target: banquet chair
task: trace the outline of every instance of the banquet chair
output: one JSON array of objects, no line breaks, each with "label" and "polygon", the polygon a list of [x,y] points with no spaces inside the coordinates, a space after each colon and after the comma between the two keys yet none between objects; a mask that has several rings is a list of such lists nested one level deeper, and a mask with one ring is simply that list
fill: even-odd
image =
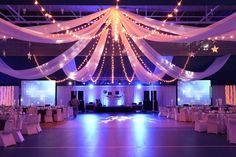
[{"label": "banquet chair", "polygon": [[73,117],[73,109],[74,108],[70,107],[68,109],[68,116],[69,118]]},{"label": "banquet chair", "polygon": [[206,132],[207,130],[207,122],[206,118],[203,118],[203,116],[202,112],[197,112],[193,113],[195,114],[195,119],[194,130],[198,132]]},{"label": "banquet chair", "polygon": [[16,123],[16,127],[13,132],[13,136],[14,136],[16,142],[18,143],[22,143],[24,140],[24,138],[21,132],[23,123],[23,117],[19,116],[18,117]]},{"label": "banquet chair", "polygon": [[174,112],[175,116],[174,119],[177,121],[179,121],[179,115],[180,115],[178,111],[178,108],[174,108]]},{"label": "banquet chair", "polygon": [[229,143],[233,143],[236,144],[236,119],[229,119],[228,122],[227,132]]},{"label": "banquet chair", "polygon": [[63,112],[63,117],[64,119],[68,119],[68,110],[66,106],[65,108],[64,106],[63,110],[62,114]]},{"label": "banquet chair", "polygon": [[53,118],[52,111],[51,109],[47,109],[46,112],[45,117],[44,115],[44,120],[46,123],[49,122],[53,122]]},{"label": "banquet chair", "polygon": [[29,114],[33,114],[33,115],[37,114],[37,108],[35,107],[29,107],[27,110],[28,115]]},{"label": "banquet chair", "polygon": [[4,129],[1,133],[0,131],[0,146],[7,147],[13,145],[17,144],[16,143],[15,139],[12,132],[13,132],[14,126],[14,122],[11,120],[7,120],[5,124]]},{"label": "banquet chair", "polygon": [[54,121],[59,122],[59,121],[63,121],[63,117],[61,109],[57,109],[56,112],[57,113],[53,115],[53,117]]},{"label": "banquet chair", "polygon": [[174,108],[171,108],[169,115],[170,120],[171,119],[175,119],[175,112]]},{"label": "banquet chair", "polygon": [[195,109],[193,107],[189,107],[188,110],[188,115],[189,119],[187,119],[191,122],[194,122],[195,121],[194,116]]},{"label": "banquet chair", "polygon": [[23,122],[22,129],[22,133],[27,135],[31,135],[39,133],[38,132],[37,127],[38,119],[38,115],[26,115],[26,116]]},{"label": "banquet chair", "polygon": [[213,133],[218,134],[220,131],[220,124],[218,119],[217,114],[208,114],[207,123],[207,133]]},{"label": "banquet chair", "polygon": [[187,108],[180,108],[180,110],[179,121],[183,122],[187,122],[188,120],[188,115]]},{"label": "banquet chair", "polygon": [[160,106],[159,109],[159,111],[158,115],[160,116],[164,116],[164,107]]},{"label": "banquet chair", "polygon": [[36,128],[39,134],[41,131],[42,133],[42,129],[40,125],[41,119],[41,114],[38,114],[37,125],[36,123]]}]

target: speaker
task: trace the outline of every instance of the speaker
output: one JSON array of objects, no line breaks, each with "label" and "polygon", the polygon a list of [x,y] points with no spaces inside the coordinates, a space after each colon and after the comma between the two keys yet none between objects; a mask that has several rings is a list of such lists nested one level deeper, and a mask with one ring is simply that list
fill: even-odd
[{"label": "speaker", "polygon": [[72,99],[77,96],[77,91],[71,91],[71,99]]},{"label": "speaker", "polygon": [[151,104],[154,104],[154,111],[159,111],[158,105],[158,101],[156,100],[155,100],[151,102],[153,103]]},{"label": "speaker", "polygon": [[154,101],[152,100],[156,101],[157,99],[157,91],[151,91],[151,100]]},{"label": "speaker", "polygon": [[144,91],[144,101],[149,101],[150,100],[149,95],[149,91]]},{"label": "speaker", "polygon": [[153,108],[152,103],[152,102],[148,100],[144,100],[143,103],[143,110],[146,111],[152,111]]},{"label": "speaker", "polygon": [[119,91],[115,91],[115,95],[119,95]]},{"label": "speaker", "polygon": [[78,91],[78,100],[83,101],[84,99],[84,91]]},{"label": "speaker", "polygon": [[84,112],[85,110],[84,105],[84,101],[82,100],[80,100],[79,109],[79,111]]}]

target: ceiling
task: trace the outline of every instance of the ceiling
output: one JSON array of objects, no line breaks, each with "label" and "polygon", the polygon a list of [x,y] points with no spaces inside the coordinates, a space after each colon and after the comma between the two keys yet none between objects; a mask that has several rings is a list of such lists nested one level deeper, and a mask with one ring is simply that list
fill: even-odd
[{"label": "ceiling", "polygon": [[[162,43],[148,41],[150,45],[160,53],[167,56],[178,56],[173,60],[178,64],[184,63],[186,57],[180,57],[189,55],[189,52],[194,52],[198,56],[205,56],[203,57],[196,57],[191,60],[189,67],[194,68],[190,70],[202,71],[211,63],[214,58],[220,55],[229,54],[236,55],[236,47],[234,42],[221,42],[213,43],[210,41],[200,41],[189,44],[184,44]],[[236,0],[183,0],[183,3],[177,16],[169,21],[171,22],[181,24],[201,27],[210,25],[230,15],[236,11]],[[28,65],[35,66],[30,64],[32,61],[27,60],[27,53],[30,51],[37,56],[48,56],[45,58],[49,59],[60,54],[70,47],[74,43],[60,44],[49,44],[31,43],[30,47],[28,42],[13,39],[13,40],[0,41],[0,57],[4,59],[12,66],[20,66],[16,62],[20,58],[15,56],[20,56],[25,63],[22,62],[20,65],[24,66]],[[79,1],[71,0],[40,0],[40,3],[55,17],[57,21],[65,21],[81,17],[96,12],[101,9],[105,9],[115,4],[115,0],[104,0],[100,1],[96,0],[77,0]],[[31,26],[51,23],[40,13],[38,8],[33,5],[33,0],[20,0],[16,1],[10,0],[0,0],[0,17],[13,23],[20,26]],[[146,17],[162,20],[166,17],[166,14],[170,12],[176,4],[178,0],[121,0],[120,7],[124,9]],[[224,68],[209,79],[215,80],[215,84],[224,83],[236,83],[236,78],[230,74],[235,73],[234,64],[236,60],[236,56],[231,56],[230,61],[228,61]],[[216,43],[220,48],[219,54],[211,53],[210,47],[208,50],[203,50],[203,46],[207,44],[212,47]],[[0,73],[0,77],[6,78],[12,81],[9,77]],[[101,75],[105,78],[111,75],[110,73]],[[6,51],[6,57],[2,56],[2,51]],[[106,68],[110,69],[110,64],[108,64]],[[84,53],[78,57],[83,57]],[[110,70],[105,70],[104,73],[108,71]],[[117,63],[119,63],[119,57]]]},{"label": "ceiling", "polygon": [[[113,5],[115,4],[115,0],[77,0],[79,1],[71,0],[38,0],[40,1],[40,3],[48,5]],[[120,0],[120,5],[175,5],[177,1],[177,0],[133,0]],[[183,0],[183,4],[186,5],[236,5],[236,1],[234,0]],[[33,0],[3,0],[5,1],[0,1],[0,4],[24,4],[22,5],[28,4],[32,4],[33,2]]]},{"label": "ceiling", "polygon": [[[196,26],[200,27],[212,24],[236,12],[236,0],[224,0],[226,1],[218,0],[183,0],[183,5],[180,7],[178,15],[167,21],[177,24]],[[57,0],[40,0],[40,2],[53,16],[58,21],[65,21],[81,17],[96,12],[101,9],[106,9],[115,3],[115,1],[107,0],[100,1],[90,0],[83,1],[65,0],[55,1]],[[34,0],[23,0],[19,1],[5,0],[0,2],[0,17],[17,25],[26,27],[29,26],[47,24],[51,22],[41,14],[38,7],[32,4]],[[162,0],[156,1],[152,0],[120,0],[120,7],[131,12],[144,16],[158,20],[163,20],[170,11],[171,11],[178,1],[176,0]],[[219,42],[216,44],[220,46],[220,54],[212,54],[210,50],[206,51],[201,51],[202,47],[206,44],[212,45],[212,43],[207,41],[201,41],[190,44],[190,46],[185,44],[161,43],[148,42],[163,55],[183,56],[188,54],[189,51],[197,52],[197,55],[221,55],[230,53],[232,54],[236,54],[236,49],[233,42]],[[9,56],[24,55],[29,51],[28,42],[13,40],[8,40],[6,41],[0,41],[0,51],[6,50]],[[49,44],[48,45],[36,43],[32,43],[31,50],[43,56],[54,56],[61,53],[72,45],[74,43],[57,45]],[[14,44],[14,47],[10,46]]]}]

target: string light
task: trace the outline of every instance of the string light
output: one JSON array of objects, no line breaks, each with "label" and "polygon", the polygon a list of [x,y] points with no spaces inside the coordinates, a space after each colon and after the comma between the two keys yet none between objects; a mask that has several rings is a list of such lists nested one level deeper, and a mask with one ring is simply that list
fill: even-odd
[{"label": "string light", "polygon": [[219,36],[209,37],[206,39],[214,41],[217,40],[226,40],[230,39],[230,40],[234,39],[234,35],[222,35],[224,36]]},{"label": "string light", "polygon": [[[189,62],[191,57],[189,56],[188,56],[183,68],[182,68],[180,73],[177,75],[179,76],[170,80],[166,80],[161,78],[161,77],[156,76],[157,80],[160,81],[167,83],[171,83],[174,82],[180,78],[182,79],[183,80],[184,80],[181,76],[184,72]],[[161,65],[158,63],[155,64],[166,73],[167,70]],[[192,79],[188,77],[190,77],[188,74],[189,73],[185,74],[185,78],[186,76],[185,80],[189,79]],[[171,65],[173,65],[168,63],[170,62],[167,62],[167,64],[171,70],[171,67],[173,67],[169,65]],[[152,75],[153,73],[149,71],[148,70],[148,75]],[[195,74],[191,73],[191,77],[194,77],[192,76]],[[129,39],[127,35],[126,37],[129,42]],[[132,49],[132,45],[130,45],[131,47]]]},{"label": "string light", "polygon": [[115,41],[117,42],[119,38],[119,28],[120,20],[120,16],[118,11],[114,9],[112,9],[111,15],[112,29],[112,34]]},{"label": "string light", "polygon": [[80,70],[88,60],[89,56],[91,56],[91,55],[94,51],[97,45],[100,38],[97,38],[96,40],[89,51],[89,52],[85,57],[85,58],[77,68],[77,70]]},{"label": "string light", "polygon": [[116,0],[116,9],[119,9],[119,4],[120,0]]},{"label": "string light", "polygon": [[[102,64],[101,62],[101,67],[96,78],[95,79],[91,78],[91,81],[95,83],[99,80],[100,77],[103,70],[106,56],[108,52],[108,48],[106,47],[104,52],[103,55]],[[110,37],[110,33],[109,31],[108,38],[109,39],[112,37]],[[109,41],[109,40],[107,40],[106,44],[107,43],[108,45]]]},{"label": "string light", "polygon": [[[75,79],[74,77],[75,71],[73,72],[71,72],[69,76],[63,79],[59,80],[54,80],[47,76],[42,69],[42,66],[44,65],[39,65],[38,61],[35,55],[33,55],[35,63],[36,63],[37,67],[47,80],[54,81],[57,83],[61,83],[66,81],[70,79]],[[100,32],[100,34],[92,46],[92,47],[89,51],[89,52],[86,56],[84,60],[82,62],[77,68],[77,70],[80,70],[82,67],[86,62],[87,60],[88,62],[88,57],[91,56],[91,53],[94,52],[96,46],[100,38],[101,34]],[[108,20],[105,25],[104,30],[108,29],[108,27],[110,24]],[[63,54],[64,60],[65,61],[69,60],[66,58],[68,57]],[[65,64],[61,63],[59,64],[60,68],[62,68],[65,66],[63,65]]]},{"label": "string light", "polygon": [[[115,52],[115,42],[117,42],[121,59],[123,70],[125,74],[127,80],[131,83],[134,78],[134,73],[131,79],[129,79],[127,74],[125,68],[121,52],[120,43],[119,45],[120,21],[119,11],[113,9],[111,15],[112,15],[109,19],[111,20],[112,24],[112,36],[113,34],[112,43],[112,50],[111,61],[112,67],[111,65],[112,77],[112,83],[114,83],[114,76],[115,64],[114,60]],[[143,61],[139,54],[137,52],[134,46],[131,42],[129,38],[127,37],[128,33],[126,31],[126,37],[129,42],[129,43],[135,54],[138,59],[142,64],[148,72],[148,74],[152,75],[152,72],[148,67]],[[47,13],[43,7],[39,4],[37,0],[36,0],[34,5],[40,5],[41,9],[41,11],[44,15],[46,17],[52,21],[54,23],[58,22],[53,18],[52,14]],[[67,28],[62,26],[59,24],[57,24],[58,29],[59,28],[67,34],[77,38],[82,38],[77,36],[74,32],[74,31],[78,31],[76,30],[72,31]],[[178,11],[178,7],[181,6],[182,1],[183,0],[179,1],[177,6],[175,7],[171,13],[167,14],[166,20],[162,20],[164,24],[168,19],[173,17],[175,12],[176,14]],[[142,37],[145,38],[156,33],[163,35],[159,32],[159,28],[156,29],[150,28],[144,25],[138,24],[140,26],[151,31],[146,37]],[[101,74],[105,60],[105,56],[107,52],[106,48],[105,51],[103,55],[103,59],[100,71],[99,71],[98,75],[95,80],[91,80],[96,82],[99,78]],[[89,56],[94,50],[94,46],[93,46],[89,53],[85,58],[85,59],[77,69],[80,69],[84,64],[87,60]],[[173,82],[179,78],[175,78],[171,80],[165,80],[161,78],[158,77],[157,76],[158,80],[169,83],[169,82]],[[179,75],[180,76],[181,76],[189,61],[189,56],[183,68],[181,71]],[[37,64],[41,72],[42,71],[43,72],[41,68],[42,67]],[[86,27],[87,26],[81,26],[80,29],[82,29]],[[190,75],[190,72],[189,74],[187,70],[185,75]],[[122,31],[123,33],[127,30],[123,29]],[[37,60],[35,56],[34,57],[36,62],[38,61]],[[117,7],[118,5],[119,0],[117,0]],[[62,80],[65,81],[64,80],[68,79],[69,77],[66,78]],[[104,30],[104,29],[100,32],[101,34]],[[47,75],[46,78],[50,79]],[[90,37],[86,39],[91,39],[91,37]],[[96,35],[93,37],[97,37]],[[191,72],[191,76],[193,75]],[[63,81],[61,80],[59,80],[59,81]]]},{"label": "string light", "polygon": [[[104,17],[107,12],[105,12],[105,13],[96,18],[88,23],[81,26],[72,30],[69,30],[69,27],[64,27],[60,24],[58,23],[56,26],[60,29],[58,30],[65,31],[65,33],[57,34],[56,35],[57,36],[66,35],[64,34],[72,36],[73,38],[82,39],[93,39],[99,36],[99,35],[103,33],[104,29],[98,34],[95,35],[90,37],[86,37],[77,35],[76,32],[85,28],[93,24],[94,24],[94,22],[99,20],[103,17]],[[57,23],[57,22],[50,13],[47,12],[44,7],[40,4],[38,0],[35,0],[34,4],[38,6],[39,6],[41,13],[53,23]],[[50,36],[55,37],[55,33]]]},{"label": "string light", "polygon": [[140,55],[138,53],[136,49],[132,43],[131,44],[130,38],[127,37],[129,36],[126,36],[129,43],[136,56],[141,63],[144,67],[149,73],[153,73],[152,72],[142,59]]},{"label": "string light", "polygon": [[160,25],[164,27],[166,22],[168,21],[166,20],[170,20],[169,19],[174,17],[174,15],[176,15],[178,13],[179,9],[180,6],[181,8],[182,2],[184,0],[180,0],[171,12],[167,14],[166,18],[162,21],[162,25]]},{"label": "string light", "polygon": [[49,77],[46,75],[45,74],[43,70],[42,71],[42,66],[40,66],[38,61],[35,55],[33,55],[34,60],[37,66],[37,67],[47,80],[54,81],[57,83],[61,83],[66,81],[71,78],[67,77],[63,79],[59,80],[54,80]]},{"label": "string light", "polygon": [[142,27],[142,28],[147,30],[151,32],[141,36],[138,36],[128,33],[126,29],[121,30],[133,38],[140,39],[145,39],[152,36],[157,35],[158,35],[158,36],[161,40],[161,37],[178,38],[186,38],[183,36],[181,36],[174,33],[172,35],[169,31],[168,33],[160,32],[160,28],[157,26],[153,27],[149,27],[143,24],[137,22],[132,18],[127,15],[128,14],[123,13],[124,16],[134,23],[140,27]]},{"label": "string light", "polygon": [[113,37],[112,42],[112,48],[111,61],[111,75],[112,73],[111,79],[111,83],[114,84],[114,72],[115,68],[114,59],[115,49],[114,45],[115,41],[113,40],[115,40]]},{"label": "string light", "polygon": [[135,74],[134,72],[131,78],[129,78],[127,73],[126,70],[125,65],[123,59],[121,46],[119,41],[118,43],[118,49],[120,57],[122,67],[124,75],[125,75],[126,80],[130,83],[134,80],[135,76]]},{"label": "string light", "polygon": [[[35,55],[33,55],[34,59],[35,62],[37,66],[40,71],[44,76],[47,79],[51,81],[55,81],[57,83],[61,83],[67,81],[69,79],[75,79],[74,76],[75,73],[73,72],[71,72],[69,76],[63,79],[59,80],[54,80],[49,77],[45,75],[40,65],[39,64],[37,59]],[[94,52],[96,46],[98,42],[98,40],[101,38],[97,38],[93,45],[92,44],[92,48],[89,51],[89,52],[86,56],[85,58],[78,67],[77,70],[80,70],[83,66],[88,60],[88,57],[91,56],[91,53]],[[60,68],[62,68],[65,66],[63,65],[65,64],[61,63],[59,64]],[[67,61],[67,57],[65,55],[64,57],[64,61]]]},{"label": "string light", "polygon": [[[167,14],[165,19],[162,22],[161,26],[164,27],[165,27],[165,24],[169,19],[174,17],[175,14],[176,16],[179,11],[179,7],[182,5],[182,1],[184,0],[180,0],[170,13]],[[151,32],[145,35],[140,37],[134,36],[133,37],[141,39],[146,38],[148,37],[156,34],[161,35],[160,31],[159,33],[160,29],[159,27],[154,27],[153,29],[149,29],[148,27],[144,25],[143,28],[148,29],[150,32],[151,30]],[[126,14],[124,12],[123,14],[124,16],[128,18],[128,19],[133,21],[133,22],[139,26],[143,26],[141,24],[137,22]],[[182,38],[181,36],[173,36],[176,37]],[[129,35],[130,37],[130,34]]]}]

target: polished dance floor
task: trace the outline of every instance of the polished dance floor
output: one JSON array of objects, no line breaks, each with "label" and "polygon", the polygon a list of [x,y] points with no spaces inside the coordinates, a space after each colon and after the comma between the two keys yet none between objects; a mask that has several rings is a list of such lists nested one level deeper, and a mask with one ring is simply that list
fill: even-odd
[{"label": "polished dance floor", "polygon": [[164,118],[158,117],[157,114],[79,114],[76,119],[58,123],[43,125],[44,129],[41,134],[26,137],[25,142],[12,147],[4,148],[0,148],[0,157],[76,157],[74,156],[82,157],[160,157],[235,157],[236,153],[236,145],[229,145],[226,139],[226,135],[219,135],[203,133],[200,133],[193,131],[193,124],[189,123],[182,123]]}]

